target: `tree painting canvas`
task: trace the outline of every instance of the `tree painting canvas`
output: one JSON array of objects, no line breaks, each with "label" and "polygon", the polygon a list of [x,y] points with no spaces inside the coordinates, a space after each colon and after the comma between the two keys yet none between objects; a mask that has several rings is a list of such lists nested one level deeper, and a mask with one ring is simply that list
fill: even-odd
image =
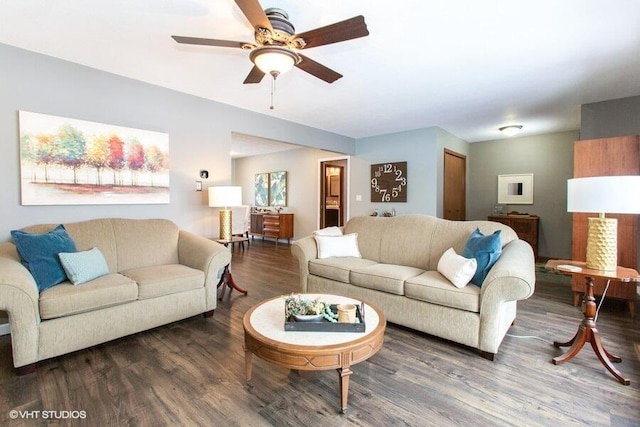
[{"label": "tree painting canvas", "polygon": [[169,153],[168,134],[29,112],[19,111],[20,139],[21,185],[21,205],[161,204],[169,203]]}]

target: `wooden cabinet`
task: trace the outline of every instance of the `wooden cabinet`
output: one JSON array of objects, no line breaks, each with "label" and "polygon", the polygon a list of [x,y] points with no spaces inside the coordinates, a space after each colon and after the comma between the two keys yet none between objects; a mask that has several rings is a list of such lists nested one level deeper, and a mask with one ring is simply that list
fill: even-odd
[{"label": "wooden cabinet", "polygon": [[534,215],[507,215],[503,216],[489,216],[487,220],[502,223],[512,228],[517,234],[520,239],[526,241],[532,246],[535,258],[538,258],[539,228],[539,217]]},{"label": "wooden cabinet", "polygon": [[[640,136],[628,136],[576,141],[574,145],[574,178],[599,176],[640,175]],[[618,222],[617,226],[618,266],[637,269],[638,227],[638,215],[624,215],[606,214],[607,217],[617,218]],[[598,213],[573,213],[572,259],[578,261],[586,261],[587,228],[588,217],[594,216]],[[627,300],[632,318],[635,313],[635,303],[637,296],[636,283],[612,281],[607,292],[607,297]],[[572,279],[572,290],[574,294],[574,305],[578,305],[585,290],[584,279]],[[594,295],[602,295],[607,281],[601,278],[594,281]]]},{"label": "wooden cabinet", "polygon": [[251,235],[261,235],[264,241],[264,237],[274,238],[277,244],[279,239],[287,238],[287,243],[291,243],[289,239],[293,237],[294,229],[294,213],[251,213]]}]

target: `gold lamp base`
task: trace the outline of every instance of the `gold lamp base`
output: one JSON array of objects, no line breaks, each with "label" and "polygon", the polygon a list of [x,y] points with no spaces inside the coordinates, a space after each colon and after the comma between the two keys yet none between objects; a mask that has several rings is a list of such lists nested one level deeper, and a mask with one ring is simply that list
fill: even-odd
[{"label": "gold lamp base", "polygon": [[221,240],[231,241],[232,237],[232,210],[228,209],[221,209],[219,212],[219,235]]},{"label": "gold lamp base", "polygon": [[616,271],[617,267],[617,219],[607,218],[601,217],[592,217],[588,218],[588,236],[586,252],[586,262],[587,268],[602,271]]}]

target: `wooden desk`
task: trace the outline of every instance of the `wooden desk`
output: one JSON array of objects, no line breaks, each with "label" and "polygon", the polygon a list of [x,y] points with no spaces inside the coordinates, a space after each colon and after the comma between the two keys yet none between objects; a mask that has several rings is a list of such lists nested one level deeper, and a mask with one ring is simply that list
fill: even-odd
[{"label": "wooden desk", "polygon": [[[559,365],[571,359],[580,352],[585,343],[590,343],[599,360],[614,376],[621,384],[630,385],[630,380],[623,377],[617,369],[613,366],[612,362],[619,363],[623,359],[608,352],[603,345],[595,323],[596,307],[593,289],[594,278],[601,278],[614,281],[627,282],[640,282],[640,275],[636,270],[619,266],[616,271],[607,272],[585,268],[587,263],[568,260],[549,260],[545,267],[578,278],[584,277],[586,281],[586,288],[584,300],[584,317],[576,333],[572,339],[566,342],[554,342],[555,347],[570,347],[563,355],[553,358],[553,363]],[[566,265],[580,267],[579,271],[571,271]]]},{"label": "wooden desk", "polygon": [[283,212],[281,213],[251,213],[251,227],[250,231],[252,235],[262,235],[262,240],[266,237],[274,238],[277,246],[279,239],[287,238],[287,243],[289,243],[294,234],[294,214],[289,212]]},{"label": "wooden desk", "polygon": [[539,217],[535,215],[526,215],[514,215],[492,216],[487,217],[489,221],[499,222],[512,228],[517,234],[520,239],[525,241],[531,245],[536,259],[538,258],[539,246]]}]

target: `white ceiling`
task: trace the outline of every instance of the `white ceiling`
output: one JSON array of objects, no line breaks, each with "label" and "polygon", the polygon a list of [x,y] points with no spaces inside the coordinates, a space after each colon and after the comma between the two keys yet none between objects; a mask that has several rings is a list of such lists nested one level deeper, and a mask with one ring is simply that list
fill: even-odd
[{"label": "white ceiling", "polygon": [[440,127],[469,142],[499,139],[498,127],[513,123],[525,125],[521,136],[579,129],[580,104],[640,95],[640,0],[400,0],[396,1],[318,0],[262,0],[262,6],[286,9],[298,33],[363,14],[371,36],[304,51],[307,56],[345,75],[330,85],[296,68],[278,78],[274,110],[269,109],[270,83],[267,77],[258,85],[241,84],[251,67],[246,50],[177,44],[170,36],[179,35],[253,42],[253,30],[233,0],[1,0],[0,5],[0,43],[9,44],[172,89],[355,138],[433,126]]}]

